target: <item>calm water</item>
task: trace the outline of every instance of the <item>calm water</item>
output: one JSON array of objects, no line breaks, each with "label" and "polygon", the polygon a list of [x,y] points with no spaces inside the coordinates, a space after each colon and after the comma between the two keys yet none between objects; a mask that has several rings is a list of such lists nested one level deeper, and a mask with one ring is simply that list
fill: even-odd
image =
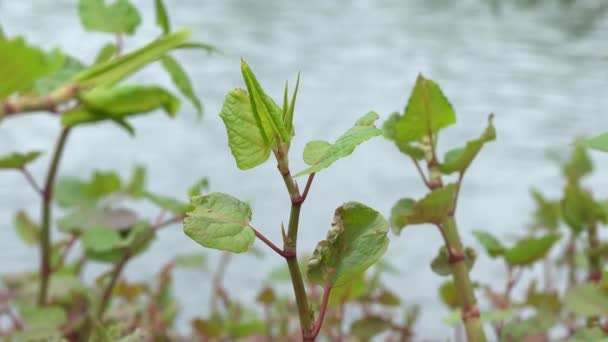
[{"label": "calm water", "polygon": [[[484,127],[488,112],[495,112],[499,139],[487,147],[467,175],[458,215],[465,243],[476,246],[469,231],[482,228],[503,235],[517,235],[527,224],[532,203],[527,192],[533,185],[553,195],[559,194],[561,183],[557,168],[543,160],[547,149],[564,150],[576,136],[608,131],[608,118],[603,111],[608,105],[608,49],[604,43],[608,24],[595,10],[592,17],[581,14],[585,6],[564,11],[553,8],[496,10],[477,1],[353,1],[347,8],[328,1],[289,2],[279,1],[223,1],[167,0],[175,27],[192,26],[195,38],[219,46],[226,54],[209,56],[199,52],[180,52],[178,56],[192,76],[207,109],[204,120],[198,124],[192,109],[186,102],[178,119],[170,120],[161,115],[134,120],[138,139],[132,139],[116,127],[92,126],[76,130],[70,139],[60,174],[87,177],[93,169],[117,168],[126,176],[135,163],[146,164],[150,171],[150,189],[181,197],[192,182],[202,176],[209,176],[213,190],[230,193],[253,204],[255,225],[275,241],[280,241],[279,225],[287,220],[288,200],[273,163],[249,172],[237,171],[226,144],[226,133],[218,115],[225,92],[241,85],[239,58],[246,57],[269,93],[279,98],[285,78],[294,81],[297,71],[302,71],[292,163],[297,171],[304,166],[299,155],[305,143],[313,139],[335,139],[361,115],[371,109],[385,115],[404,106],[418,71],[438,81],[460,115],[458,125],[446,131],[440,142],[443,152],[466,138],[476,137]],[[317,240],[324,237],[335,207],[348,200],[359,200],[387,214],[397,198],[420,196],[424,190],[412,165],[384,140],[377,139],[362,146],[354,155],[318,175],[304,210],[301,231],[301,251],[312,251]],[[402,274],[387,279],[408,303],[422,303],[424,312],[417,330],[423,337],[442,338],[452,333],[437,321],[448,314],[436,298],[436,290],[442,279],[430,272],[428,265],[442,241],[433,228],[420,226],[405,231],[399,238],[393,238],[387,257],[401,268]],[[90,62],[99,46],[113,37],[86,33],[79,26],[74,0],[0,1],[0,22],[9,35],[25,34],[31,42],[49,47],[59,46]],[[36,196],[17,173],[3,173],[0,179],[1,273],[35,266],[38,253],[19,244],[11,226],[13,212],[23,207],[37,216]],[[55,119],[39,114],[0,124],[0,152],[35,149],[49,150],[60,129]],[[201,250],[175,226],[164,231],[149,253],[129,265],[128,275],[148,280],[173,254]],[[238,255],[227,275],[228,288],[248,302],[253,300],[257,288],[280,261],[268,254],[264,260]],[[209,275],[192,272],[178,272],[176,288],[183,308],[183,322],[208,308]],[[152,1],[135,1],[143,10],[146,21],[136,37],[126,39],[127,49],[136,47],[159,34],[154,25]],[[504,278],[502,264],[482,259],[471,276],[485,282]],[[152,67],[136,75],[138,81],[171,85],[159,68]],[[41,180],[49,157],[31,167],[36,177]],[[606,195],[606,179],[592,178],[599,195]],[[607,162],[597,165],[607,171]],[[212,262],[219,256],[210,252]],[[155,215],[145,206],[146,215]]]}]

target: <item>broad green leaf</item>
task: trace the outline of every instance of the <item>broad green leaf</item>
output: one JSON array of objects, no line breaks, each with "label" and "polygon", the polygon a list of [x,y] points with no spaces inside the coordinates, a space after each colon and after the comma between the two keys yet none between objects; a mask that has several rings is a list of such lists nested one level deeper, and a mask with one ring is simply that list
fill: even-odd
[{"label": "broad green leaf", "polygon": [[84,191],[88,196],[98,198],[108,195],[112,193],[117,192],[121,189],[121,181],[120,177],[116,172],[110,171],[95,171],[90,182],[84,185]]},{"label": "broad green leaf", "polygon": [[593,149],[605,152],[608,152],[608,133],[604,133],[595,137],[581,141],[582,146]]},{"label": "broad green leaf", "polygon": [[200,196],[202,191],[208,189],[209,187],[209,182],[207,178],[203,177],[198,181],[190,187],[188,194],[189,194],[189,197]]},{"label": "broad green leaf", "polygon": [[394,140],[403,143],[419,141],[424,137],[430,134],[435,134],[440,130],[456,122],[456,116],[451,104],[444,95],[438,85],[433,81],[429,79],[425,79],[422,75],[419,75],[410,97],[404,114],[394,126]]},{"label": "broad green leaf", "polygon": [[176,60],[169,56],[166,55],[161,58],[161,63],[164,68],[169,74],[174,84],[178,89],[181,93],[184,96],[190,101],[197,111],[198,115],[201,116],[203,112],[203,108],[201,103],[199,99],[196,95],[193,88],[192,84],[186,72],[182,67]]},{"label": "broad green leaf", "polygon": [[584,230],[588,223],[594,219],[596,210],[596,206],[591,196],[588,192],[576,185],[571,184],[565,186],[563,197],[561,201],[561,210],[562,216],[567,225],[576,233],[579,233]]},{"label": "broad green leaf", "polygon": [[393,209],[393,215],[391,219],[399,229],[407,225],[426,223],[440,224],[444,219],[448,217],[453,208],[454,198],[457,186],[454,182],[441,188],[433,190],[420,200],[412,204],[411,200],[407,199],[399,201]]},{"label": "broad green leaf", "polygon": [[585,283],[576,285],[567,290],[563,300],[567,309],[576,314],[587,317],[596,316],[603,316],[608,315],[608,295],[601,290],[596,284],[590,283]]},{"label": "broad green leaf", "polygon": [[60,231],[71,234],[78,234],[93,227],[102,227],[117,230],[124,230],[129,228],[136,224],[138,219],[137,214],[130,209],[118,208],[105,208],[81,207],[63,217],[57,221],[57,226]]},{"label": "broad green leaf", "polygon": [[110,33],[133,35],[141,22],[141,18],[137,9],[131,4],[129,0],[116,0],[107,5],[106,0],[79,0],[79,14],[82,26],[88,31],[94,31]]},{"label": "broad green leaf", "polygon": [[265,139],[262,132],[258,126],[254,115],[252,111],[247,92],[241,89],[235,89],[226,95],[220,115],[224,123],[227,130],[229,146],[239,169],[244,170],[253,168],[263,163],[269,158],[271,150],[271,146]]},{"label": "broad green leaf", "polygon": [[[445,246],[442,246],[439,250],[438,255],[432,260],[431,265],[431,269],[437,274],[441,276],[448,276],[452,274],[452,271],[448,256],[447,250]],[[475,251],[471,248],[465,248],[464,255],[465,253],[465,262],[468,270],[471,270],[476,260],[477,256]]]},{"label": "broad green leaf", "polygon": [[143,197],[150,201],[155,205],[176,215],[182,215],[189,209],[189,205],[178,200],[173,198],[156,194],[147,191],[143,193]]},{"label": "broad green leaf", "polygon": [[37,159],[42,153],[38,151],[30,151],[32,152],[22,153],[14,152],[10,154],[6,155],[0,156],[0,169],[20,169]]},{"label": "broad green leaf", "polygon": [[174,260],[176,267],[195,269],[204,269],[207,264],[207,255],[200,253],[194,253],[192,254],[187,254],[177,255]]},{"label": "broad green leaf", "polygon": [[549,234],[539,238],[532,237],[521,240],[513,247],[504,252],[504,257],[509,265],[516,266],[524,266],[529,265],[545,257],[545,256],[553,246],[561,237],[559,234]]},{"label": "broad green leaf", "polygon": [[391,215],[390,220],[392,229],[395,234],[400,234],[401,230],[408,224],[407,216],[412,214],[413,208],[417,201],[409,198],[403,198],[396,203],[391,210]]},{"label": "broad green leaf", "polygon": [[155,0],[156,25],[157,24],[162,30],[164,35],[169,34],[171,30],[170,26],[170,21],[167,12],[166,7],[162,0]]},{"label": "broad green leaf", "polygon": [[95,59],[95,63],[93,64],[100,64],[108,61],[114,57],[118,51],[118,48],[116,44],[112,43],[106,43],[101,49],[97,55]]},{"label": "broad green leaf", "polygon": [[23,38],[18,37],[11,40],[0,39],[0,75],[2,75],[2,82],[0,82],[0,101],[9,95],[29,90],[34,87],[36,80],[51,73],[61,66],[63,62],[63,56],[57,52],[48,54],[37,48],[33,47],[27,45]]},{"label": "broad green leaf", "polygon": [[380,259],[386,250],[389,242],[387,235],[388,231],[388,222],[376,211],[362,204],[354,202],[348,202],[335,211],[333,224],[327,235],[327,239],[319,242],[307,265],[307,271],[308,279],[314,283],[324,286],[338,287],[346,284],[353,278],[366,270]]},{"label": "broad green leaf", "polygon": [[320,140],[312,141],[307,144],[305,149],[303,153],[303,159],[306,164],[310,165],[314,165],[321,161],[323,157],[326,153],[328,149],[333,145],[329,143],[330,142]]},{"label": "broad green leaf", "polygon": [[402,119],[402,115],[398,112],[394,112],[384,123],[382,128],[384,137],[390,140],[394,141],[395,144],[401,152],[415,160],[420,160],[424,158],[424,151],[420,148],[411,144],[407,141],[402,141],[396,140],[396,135],[395,128],[398,122]]},{"label": "broad green leaf", "polygon": [[192,198],[191,202],[193,209],[188,212],[184,222],[184,230],[185,234],[198,243],[205,247],[239,253],[247,251],[251,246],[255,239],[255,232],[249,225],[252,213],[249,205],[229,195],[221,193],[210,193],[212,194]]},{"label": "broad green leaf", "polygon": [[38,244],[40,232],[39,231],[40,229],[38,225],[32,221],[25,211],[19,211],[16,215],[14,221],[16,228],[18,234],[20,238],[26,245],[31,246]]},{"label": "broad green leaf", "polygon": [[383,289],[378,295],[377,298],[378,305],[379,304],[386,306],[399,306],[401,303],[401,299],[393,292],[387,289]]},{"label": "broad green leaf", "polygon": [[288,132],[283,121],[282,111],[270,97],[266,95],[252,70],[246,62],[242,59],[241,64],[242,75],[247,87],[251,108],[258,127],[261,132],[265,142],[274,148],[278,145],[277,137],[281,141],[289,145],[292,137]]},{"label": "broad green leaf", "polygon": [[[304,155],[305,160],[311,161],[311,156],[315,156],[316,162],[307,169],[296,174],[296,177],[317,172],[328,167],[338,160],[351,154],[358,145],[376,136],[381,135],[382,131],[375,127],[374,123],[380,117],[374,112],[369,112],[358,120],[353,127],[336,140],[335,144],[327,146],[318,141],[314,141],[310,142],[305,146]],[[324,153],[319,156],[320,152]]]},{"label": "broad green leaf", "polygon": [[[330,308],[342,305],[345,303],[356,300],[360,302],[375,302],[375,298],[363,298],[366,292],[373,290],[367,287],[365,273],[360,273],[360,274],[351,279],[348,283],[343,286],[331,289],[328,305]],[[292,281],[288,274],[288,281]]]},{"label": "broad green leaf", "polygon": [[481,149],[485,143],[496,139],[496,132],[494,127],[492,124],[493,115],[491,114],[488,119],[488,126],[479,138],[467,142],[465,147],[452,150],[445,155],[444,162],[439,167],[441,172],[445,174],[450,174],[454,172],[465,172]]},{"label": "broad green leaf", "polygon": [[506,249],[498,239],[493,235],[487,232],[483,231],[473,231],[473,234],[478,241],[484,248],[488,254],[491,258],[495,258],[505,253]]},{"label": "broad green leaf", "polygon": [[143,67],[165,55],[169,51],[175,49],[188,40],[191,33],[189,30],[181,30],[174,33],[161,37],[145,46],[137,50],[99,64],[93,66],[82,71],[74,76],[73,80],[78,82],[81,88],[88,88],[105,85],[110,86],[131,75]]},{"label": "broad green leaf", "polygon": [[350,330],[351,334],[357,338],[357,341],[365,342],[370,341],[376,336],[392,329],[392,322],[388,319],[384,317],[377,315],[369,315],[362,318],[356,320],[351,323]]},{"label": "broad green leaf", "polygon": [[[530,318],[523,320],[516,319],[505,324],[502,331],[500,342],[526,341],[528,337],[530,341],[539,340],[545,341],[547,339],[541,336],[549,331],[556,323],[556,317],[546,313],[541,312]],[[531,339],[531,337],[539,335],[538,339]]]},{"label": "broad green leaf", "polygon": [[128,194],[134,198],[140,198],[144,196],[146,184],[147,172],[145,168],[141,165],[137,165],[134,169],[130,180],[125,189]]},{"label": "broad green leaf", "polygon": [[59,68],[52,73],[37,80],[35,85],[37,94],[41,96],[47,95],[57,89],[70,83],[73,76],[84,69],[84,65],[77,59],[66,55],[63,62]]}]

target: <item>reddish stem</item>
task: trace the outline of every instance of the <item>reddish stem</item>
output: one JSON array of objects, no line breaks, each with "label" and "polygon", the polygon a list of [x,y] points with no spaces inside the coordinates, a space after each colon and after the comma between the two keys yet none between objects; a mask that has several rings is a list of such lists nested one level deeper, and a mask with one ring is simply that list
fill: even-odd
[{"label": "reddish stem", "polygon": [[24,167],[23,167],[19,169],[26,179],[27,181],[32,187],[39,195],[43,196],[43,191],[42,189],[35,180],[29,171]]},{"label": "reddish stem", "polygon": [[281,248],[280,248],[267,238],[261,233],[253,227],[249,227],[255,232],[256,237],[266,244],[269,247],[278,254],[284,258],[287,259],[295,257],[295,254],[291,252],[285,251]]},{"label": "reddish stem", "polygon": [[329,286],[325,286],[323,299],[318,318],[315,323],[312,331],[309,336],[305,336],[305,340],[310,340],[314,341],[319,334],[322,326],[327,309],[331,291],[333,287]]}]

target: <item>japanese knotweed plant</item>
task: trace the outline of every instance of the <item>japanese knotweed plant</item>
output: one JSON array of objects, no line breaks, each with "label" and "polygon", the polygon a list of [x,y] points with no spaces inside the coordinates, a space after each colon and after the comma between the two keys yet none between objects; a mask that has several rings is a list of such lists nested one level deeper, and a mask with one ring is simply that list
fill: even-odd
[{"label": "japanese knotweed plant", "polygon": [[[286,260],[289,270],[296,300],[303,339],[309,341],[315,340],[320,331],[331,289],[345,285],[376,262],[384,253],[388,244],[388,222],[376,211],[360,203],[349,202],[336,209],[332,224],[325,239],[318,244],[306,267],[307,278],[325,289],[320,311],[315,321],[297,258],[297,241],[301,208],[307,197],[315,175],[338,160],[351,154],[359,144],[382,133],[373,125],[379,116],[371,111],[356,121],[355,125],[333,143],[317,140],[309,142],[305,147],[303,154],[304,161],[310,167],[292,175],[289,163],[290,146],[295,133],[293,122],[295,105],[299,84],[299,76],[292,97],[288,99],[288,88],[286,84],[281,108],[265,93],[248,64],[242,60],[241,69],[247,89],[234,89],[227,94],[220,115],[227,129],[229,146],[240,170],[251,169],[267,161],[272,153],[276,161],[279,173],[285,185],[291,205],[287,229],[282,226],[283,247],[278,247],[251,225],[252,213],[248,204],[224,193],[212,193],[205,196],[193,197],[191,201],[192,208],[184,220],[184,233],[205,247],[238,253],[247,251],[257,238]],[[309,176],[302,192],[294,177]]]},{"label": "japanese knotweed plant", "polygon": [[[437,273],[443,276],[452,276],[458,296],[462,320],[465,325],[468,340],[474,342],[487,341],[479,317],[480,315],[469,272],[475,260],[475,253],[472,249],[463,247],[457,226],[455,216],[460,189],[465,173],[484,144],[495,139],[495,130],[492,124],[492,115],[490,115],[488,125],[479,138],[467,142],[465,146],[450,150],[441,161],[436,154],[439,132],[443,129],[455,123],[456,116],[452,106],[436,83],[419,74],[407,105],[403,113],[393,113],[384,124],[384,136],[395,143],[399,150],[412,160],[429,192],[425,197],[419,200],[404,198],[396,203],[391,212],[391,224],[395,232],[399,233],[407,226],[417,224],[431,224],[437,227],[444,241],[444,246],[439,250],[439,254],[432,262],[431,267]],[[443,175],[457,174],[457,181],[444,184]],[[421,161],[426,164],[426,174],[420,165]]]},{"label": "japanese knotweed plant", "polygon": [[[38,245],[40,250],[39,272],[30,274],[19,283],[4,279],[4,285],[10,288],[10,295],[2,296],[1,306],[10,312],[14,303],[20,308],[14,316],[13,328],[0,334],[28,341],[32,335],[48,340],[56,336],[88,341],[94,324],[101,324],[125,264],[133,257],[141,253],[154,237],[157,229],[181,221],[188,204],[154,194],[144,189],[145,171],[138,167],[130,183],[124,184],[114,172],[96,172],[90,181],[68,180],[56,184],[59,167],[70,133],[81,125],[112,121],[134,135],[134,127],[126,120],[133,116],[151,113],[162,108],[171,118],[177,114],[180,101],[174,94],[158,85],[136,84],[123,84],[124,80],[148,65],[159,60],[178,90],[202,113],[202,106],[184,69],[169,53],[179,48],[194,48],[211,49],[208,45],[189,41],[190,30],[172,31],[162,0],[156,0],[156,21],[162,32],[158,38],[144,46],[129,52],[122,51],[124,35],[133,35],[141,22],[139,11],[127,0],[107,4],[102,0],[80,0],[78,5],[81,22],[85,30],[114,34],[115,41],[102,47],[94,61],[84,62],[58,49],[48,52],[25,43],[24,37],[9,37],[0,31],[0,122],[29,113],[46,112],[55,115],[61,131],[53,149],[44,182],[40,184],[27,168],[41,155],[42,151],[14,152],[0,156],[0,170],[15,170],[21,173],[39,196],[41,209],[39,223],[20,211],[15,218],[19,234],[26,243]],[[64,298],[76,288],[81,289],[80,271],[87,260],[103,261],[114,265],[103,279],[102,291],[85,305],[78,296]],[[114,207],[124,197],[132,199],[147,199],[161,208],[163,214],[154,222],[139,218],[132,211]],[[69,237],[65,240],[54,241],[52,234],[54,203],[70,211],[57,222],[58,229]],[[78,240],[83,247],[83,255],[79,263],[68,265],[65,257]],[[192,195],[199,194],[204,182],[195,185]],[[64,290],[62,298],[57,297],[57,289]],[[170,218],[165,218],[165,213],[172,213]]]}]

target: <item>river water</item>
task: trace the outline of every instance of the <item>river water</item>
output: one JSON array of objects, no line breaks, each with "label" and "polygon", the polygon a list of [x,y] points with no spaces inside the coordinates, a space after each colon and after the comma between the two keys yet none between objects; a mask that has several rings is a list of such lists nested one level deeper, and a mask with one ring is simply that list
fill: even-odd
[{"label": "river water", "polygon": [[[160,114],[134,120],[137,131],[136,140],[109,124],[76,129],[69,141],[59,175],[88,177],[93,169],[118,169],[126,177],[135,162],[149,167],[149,186],[153,191],[182,197],[189,185],[202,176],[209,176],[213,190],[229,193],[253,204],[253,224],[278,243],[280,223],[287,220],[288,202],[281,180],[272,162],[249,172],[238,171],[226,145],[226,133],[218,114],[226,91],[242,85],[239,64],[241,56],[251,64],[268,93],[280,99],[284,80],[294,82],[298,70],[302,73],[295,123],[298,132],[293,144],[292,167],[297,170],[305,167],[299,154],[306,142],[315,139],[334,140],[368,110],[375,110],[385,118],[391,111],[403,109],[418,72],[438,82],[458,112],[458,124],[444,132],[439,145],[442,152],[476,136],[484,129],[488,113],[495,112],[498,141],[488,145],[467,175],[457,215],[465,243],[478,248],[469,231],[481,228],[506,237],[523,233],[533,207],[528,191],[532,185],[552,195],[559,195],[561,184],[559,169],[544,158],[548,148],[564,154],[576,136],[608,131],[608,118],[603,111],[608,105],[608,49],[604,43],[608,22],[590,0],[571,7],[538,6],[492,7],[481,1],[350,1],[348,6],[328,1],[226,1],[167,0],[174,27],[193,27],[195,38],[218,46],[225,54],[209,55],[196,51],[181,52],[176,55],[190,73],[207,110],[202,121],[197,122],[193,109],[185,102],[178,118],[172,121]],[[363,145],[351,156],[317,175],[302,217],[300,251],[310,252],[330,225],[334,208],[349,200],[361,201],[386,214],[399,197],[419,197],[425,192],[413,167],[391,144],[379,138]],[[450,336],[452,331],[439,322],[447,313],[435,295],[442,279],[431,272],[428,265],[443,240],[432,227],[419,226],[392,237],[387,257],[402,273],[385,278],[406,302],[423,305],[417,336],[438,339]],[[100,44],[114,39],[109,35],[85,33],[79,26],[75,1],[57,0],[0,1],[0,22],[8,35],[25,34],[31,43],[63,48],[85,61],[92,61]],[[36,197],[18,173],[3,173],[0,179],[1,273],[36,266],[37,253],[20,245],[11,224],[14,210],[23,208],[37,216]],[[16,150],[42,149],[48,152],[31,170],[41,181],[58,128],[57,120],[43,114],[4,121],[0,126],[0,154]],[[201,250],[175,226],[165,230],[149,252],[129,265],[127,272],[135,279],[148,279],[174,254]],[[247,256],[236,256],[226,276],[229,290],[251,303],[257,290],[280,260],[267,253],[264,261]],[[206,312],[210,284],[209,273],[179,271],[176,276],[176,288],[183,312],[181,327],[186,328],[189,317]],[[145,20],[137,35],[126,39],[126,48],[135,48],[159,34],[154,24],[153,1],[134,1],[142,9]],[[503,265],[481,257],[471,276],[482,283],[504,279]],[[136,75],[136,81],[172,85],[156,65]],[[599,195],[606,195],[607,178],[595,176],[590,180]],[[608,166],[601,155],[596,157],[600,171]],[[213,265],[219,254],[208,252]],[[144,213],[153,217],[154,211],[144,207]]]}]

